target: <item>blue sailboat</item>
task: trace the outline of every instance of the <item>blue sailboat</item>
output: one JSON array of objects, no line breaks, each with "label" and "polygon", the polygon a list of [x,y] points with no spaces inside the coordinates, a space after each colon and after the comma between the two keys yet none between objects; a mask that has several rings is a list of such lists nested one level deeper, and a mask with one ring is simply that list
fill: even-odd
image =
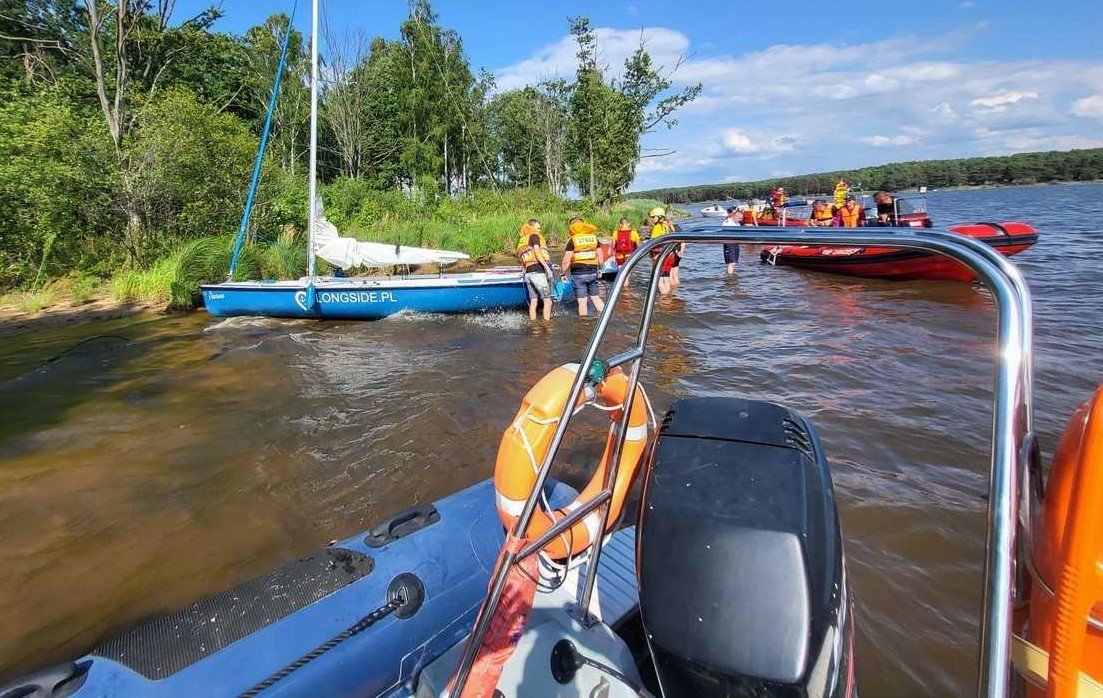
[{"label": "blue sailboat", "polygon": [[315,272],[317,256],[338,268],[407,268],[434,263],[438,267],[468,258],[466,253],[366,242],[343,236],[324,216],[317,190],[317,124],[319,72],[317,22],[314,18],[311,45],[311,105],[309,163],[309,204],[306,276],[296,280],[233,281],[234,273],[245,239],[288,48],[291,31],[291,18],[284,40],[248,194],[226,281],[200,286],[206,310],[216,316],[260,316],[298,318],[377,319],[403,311],[456,313],[514,308],[528,305],[523,273],[518,267],[457,274],[356,277],[320,276]]}]

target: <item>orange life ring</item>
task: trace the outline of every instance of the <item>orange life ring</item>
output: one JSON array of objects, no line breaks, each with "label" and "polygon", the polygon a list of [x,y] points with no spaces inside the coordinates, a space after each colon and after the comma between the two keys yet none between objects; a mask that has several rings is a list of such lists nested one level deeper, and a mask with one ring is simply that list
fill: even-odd
[{"label": "orange life ring", "polygon": [[[1101,385],[1092,401],[1082,404],[1073,415],[1057,448],[1047,484],[1042,515],[1033,544],[1032,556],[1041,581],[1055,592],[1052,597],[1042,585],[1036,584],[1032,587],[1026,636],[1031,643],[1049,654],[1046,696],[1076,696],[1082,673],[1097,682],[1103,681],[1103,632],[1096,625],[1103,621],[1103,527],[1103,429],[1103,389]],[[1029,695],[1040,695],[1034,689]]]},{"label": "orange life ring", "polygon": [[[494,480],[498,515],[507,529],[512,529],[535,484],[538,470],[548,450],[578,368],[578,364],[567,364],[550,371],[526,394],[519,410],[502,437],[495,466]],[[600,492],[615,446],[615,427],[627,398],[628,378],[621,370],[615,369],[587,395],[579,396],[579,408],[591,397],[609,413],[613,424],[606,439],[605,450],[597,470],[588,484],[570,505],[550,512],[538,506],[524,537],[534,540],[550,529],[555,522]],[[645,391],[637,384],[629,416],[627,431],[613,488],[607,522],[617,521],[640,461],[646,449],[648,434],[648,414]],[[542,552],[554,560],[562,560],[583,552],[596,536],[603,534],[599,511],[594,511],[547,545]]]}]

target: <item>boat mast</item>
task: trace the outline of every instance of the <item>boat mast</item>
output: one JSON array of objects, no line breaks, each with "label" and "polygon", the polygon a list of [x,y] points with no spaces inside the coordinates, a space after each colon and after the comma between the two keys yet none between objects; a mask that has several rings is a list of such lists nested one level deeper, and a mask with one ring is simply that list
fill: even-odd
[{"label": "boat mast", "polygon": [[317,123],[319,74],[318,25],[318,0],[312,0],[311,51],[311,78],[309,156],[308,235],[307,245],[308,275],[312,283],[316,273],[316,264],[314,247],[317,188]]}]

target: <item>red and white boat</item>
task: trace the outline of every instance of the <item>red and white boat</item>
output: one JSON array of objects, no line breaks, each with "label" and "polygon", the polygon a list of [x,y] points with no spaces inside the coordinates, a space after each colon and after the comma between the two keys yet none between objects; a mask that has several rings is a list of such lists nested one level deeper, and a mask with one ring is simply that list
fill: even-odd
[{"label": "red and white boat", "polygon": [[[763,263],[788,266],[824,272],[865,277],[904,280],[927,280],[974,281],[976,276],[964,266],[944,256],[917,251],[888,247],[800,245],[766,247],[759,255]],[[1038,241],[1037,230],[1024,222],[981,222],[957,225],[947,228],[952,232],[973,238],[990,246],[1005,256],[1011,256],[1027,249]],[[894,227],[932,227],[923,197],[905,198],[897,197],[896,213],[893,218]],[[807,220],[782,217],[785,225],[807,225]]]},{"label": "red and white boat", "polygon": [[[761,252],[762,263],[790,266],[817,271],[866,277],[906,280],[933,280],[974,281],[975,275],[959,263],[939,255],[886,247],[791,246],[778,246],[765,249]],[[951,226],[950,231],[976,239],[989,245],[1005,256],[1014,255],[1032,246],[1038,238],[1035,229],[1026,223],[1016,222],[993,223],[987,222]]]}]

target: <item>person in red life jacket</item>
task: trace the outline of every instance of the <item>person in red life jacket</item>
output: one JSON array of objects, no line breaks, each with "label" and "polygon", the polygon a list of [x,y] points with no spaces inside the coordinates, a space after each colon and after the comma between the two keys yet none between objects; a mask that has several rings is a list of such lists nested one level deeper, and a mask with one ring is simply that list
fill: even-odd
[{"label": "person in red life jacket", "polygon": [[865,225],[865,213],[863,208],[857,201],[853,194],[848,194],[845,199],[845,203],[838,211],[835,220],[835,224],[842,227],[857,227]]},{"label": "person in red life jacket", "polygon": [[550,257],[545,240],[541,232],[540,222],[536,219],[530,219],[520,227],[516,251],[524,270],[526,292],[528,297],[530,321],[535,321],[538,303],[543,302],[543,317],[545,321],[550,320],[552,307],[551,287],[553,276]]},{"label": "person in red life jacket", "polygon": [[822,227],[833,226],[837,214],[836,207],[823,200],[818,199],[813,202],[812,212],[809,221],[809,226]]},{"label": "person in red life jacket", "polygon": [[[660,270],[659,290],[662,295],[669,295],[678,285],[678,266],[685,250],[685,244],[683,243],[677,246],[673,252],[666,257]],[[656,207],[649,212],[650,238],[655,239],[672,232],[677,232],[677,227],[666,218],[666,210],[661,207]],[[660,252],[656,250],[651,255],[653,263],[658,259]]]},{"label": "person in red life jacket", "polygon": [[638,231],[632,228],[628,218],[623,217],[619,220],[617,229],[613,235],[613,243],[615,258],[618,268],[637,249],[641,241],[640,235]]}]

